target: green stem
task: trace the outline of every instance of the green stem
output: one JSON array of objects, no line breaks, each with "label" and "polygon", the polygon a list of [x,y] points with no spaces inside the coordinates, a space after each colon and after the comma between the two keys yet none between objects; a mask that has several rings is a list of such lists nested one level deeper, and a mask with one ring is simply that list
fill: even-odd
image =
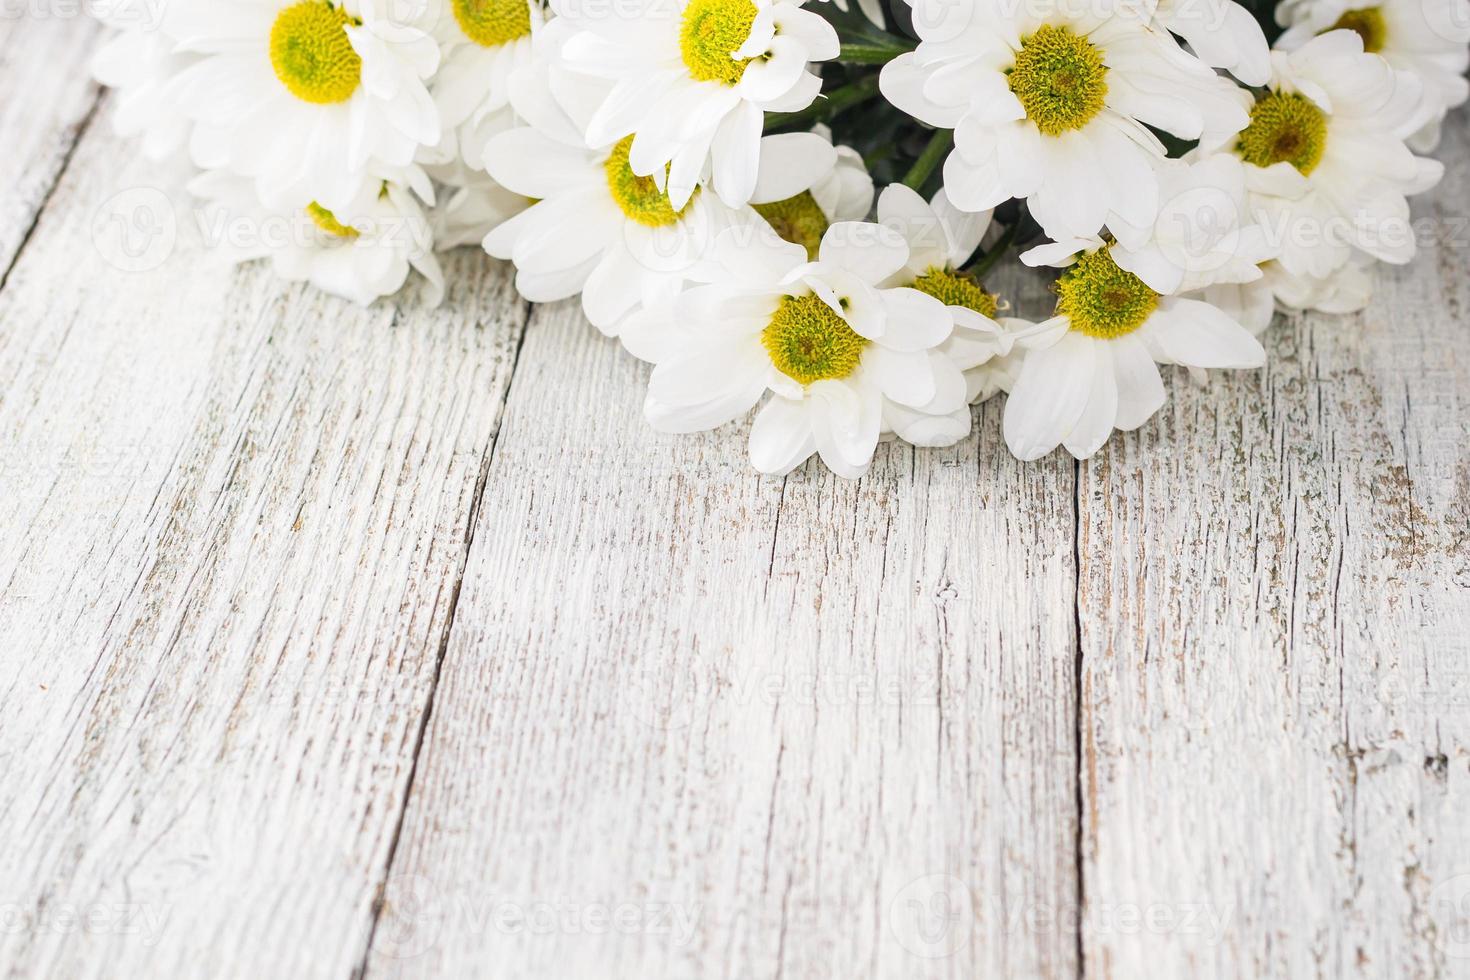
[{"label": "green stem", "polygon": [[1009,250],[1014,243],[1020,228],[1027,214],[1023,211],[1017,215],[1015,220],[1006,230],[1002,236],[982,258],[970,266],[967,271],[977,280],[981,280]]},{"label": "green stem", "polygon": [[913,50],[912,46],[902,44],[870,43],[848,43],[841,45],[837,61],[855,64],[869,64],[880,65],[885,64],[897,57]]},{"label": "green stem", "polygon": [[916,191],[920,190],[952,146],[954,135],[952,130],[939,129],[935,131],[926,147],[903,179],[904,184]]},{"label": "green stem", "polygon": [[770,130],[795,127],[809,127],[814,123],[830,119],[845,110],[877,95],[879,90],[879,73],[874,73],[834,90],[824,98],[820,97],[809,106],[799,111],[786,113],[772,113],[767,116],[767,126]]}]

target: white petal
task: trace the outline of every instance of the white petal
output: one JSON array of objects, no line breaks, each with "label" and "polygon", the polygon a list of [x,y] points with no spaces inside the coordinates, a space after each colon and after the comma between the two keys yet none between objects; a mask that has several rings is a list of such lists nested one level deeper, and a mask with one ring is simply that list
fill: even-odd
[{"label": "white petal", "polygon": [[886,328],[880,340],[881,345],[894,350],[907,351],[929,350],[939,346],[952,334],[954,321],[949,309],[938,299],[911,288],[900,287],[881,290],[881,296],[887,319]]},{"label": "white petal", "polygon": [[1117,414],[1115,425],[1119,430],[1130,431],[1142,425],[1163,405],[1166,397],[1159,371],[1145,344],[1129,335],[1112,342],[1111,349],[1117,386]]},{"label": "white petal", "polygon": [[817,448],[825,464],[837,475],[852,479],[858,478],[866,472],[876,448],[881,428],[881,399],[876,391],[863,391],[845,381],[819,381],[809,386],[813,432]]},{"label": "white petal", "polygon": [[749,202],[756,204],[771,203],[788,199],[809,190],[837,165],[837,152],[830,141],[814,133],[799,132],[766,136],[760,140],[759,175]]},{"label": "white petal", "polygon": [[[756,187],[761,155],[761,131],[764,116],[760,109],[750,102],[742,102],[723,119],[715,135],[711,148],[714,187],[721,200],[732,208],[737,208],[749,202]],[[670,175],[670,199],[674,200],[673,188],[674,180]]]},{"label": "white petal", "polygon": [[908,245],[900,234],[879,224],[864,222],[839,222],[832,225],[823,237],[820,249],[820,261],[851,273],[865,283],[877,284],[904,267],[909,255]]},{"label": "white petal", "polygon": [[1109,344],[1097,344],[1098,364],[1092,375],[1090,391],[1087,402],[1076,424],[1063,441],[1067,450],[1078,459],[1086,459],[1095,454],[1107,440],[1113,430],[1118,408],[1118,395],[1116,379],[1112,366],[1112,356]]},{"label": "white petal", "polygon": [[1042,458],[1056,448],[1074,428],[1086,407],[1092,388],[1092,376],[1099,368],[1095,348],[1097,341],[1070,330],[1050,347],[1030,351],[1023,362],[1019,376],[1006,403],[1003,424],[1004,437],[1013,454],[1026,461]]},{"label": "white petal", "polygon": [[1265,362],[1265,352],[1259,341],[1242,326],[1216,307],[1202,301],[1182,298],[1163,298],[1159,308],[1146,324],[1142,332],[1149,343],[1170,362],[1190,367],[1243,369],[1262,367]]},{"label": "white petal", "polygon": [[810,406],[804,401],[773,396],[757,414],[749,434],[749,452],[752,465],[757,471],[770,475],[786,475],[807,460],[816,450],[810,419]]}]

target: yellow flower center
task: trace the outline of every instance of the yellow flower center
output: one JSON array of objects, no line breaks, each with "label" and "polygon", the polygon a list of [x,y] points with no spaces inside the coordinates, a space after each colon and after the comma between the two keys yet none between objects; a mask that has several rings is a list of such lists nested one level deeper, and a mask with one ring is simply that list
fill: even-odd
[{"label": "yellow flower center", "polygon": [[780,238],[786,241],[803,246],[811,260],[815,261],[818,255],[821,241],[829,226],[827,217],[810,192],[806,191],[793,197],[772,203],[753,205],[754,209],[764,218]]},{"label": "yellow flower center", "polygon": [[939,300],[947,306],[962,307],[978,313],[988,318],[994,318],[998,305],[996,296],[985,291],[980,285],[967,275],[950,270],[934,267],[915,279],[911,287]]},{"label": "yellow flower center", "polygon": [[476,44],[486,47],[495,47],[531,34],[530,8],[527,0],[451,0],[451,7],[454,18],[465,35]]},{"label": "yellow flower center", "polygon": [[679,211],[674,210],[666,192],[659,189],[652,176],[640,176],[633,173],[629,163],[629,155],[634,137],[628,136],[616,144],[605,163],[605,167],[610,193],[628,219],[649,227],[663,227],[677,222],[689,205]]},{"label": "yellow flower center", "polygon": [[1250,125],[1239,136],[1238,151],[1244,161],[1264,168],[1280,162],[1289,162],[1304,175],[1309,175],[1321,161],[1326,146],[1327,122],[1325,114],[1306,97],[1296,93],[1270,92],[1258,99],[1252,108]]},{"label": "yellow flower center", "polygon": [[349,23],[356,24],[342,8],[321,0],[302,0],[278,13],[271,30],[269,42],[270,59],[276,75],[291,93],[305,102],[316,104],[332,104],[347,101],[359,87],[361,75],[361,59],[352,47],[345,28]]},{"label": "yellow flower center", "polygon": [[1115,339],[1137,330],[1155,311],[1160,297],[1135,275],[1120,268],[1106,249],[1085,254],[1060,277],[1055,287],[1059,296],[1056,312],[1069,320],[1072,329],[1099,339]]},{"label": "yellow flower center", "polygon": [[1102,111],[1107,90],[1106,73],[1101,52],[1086,38],[1065,27],[1043,26],[1022,40],[1009,76],[1010,89],[1021,103],[1027,116],[1044,135],[1052,136],[1082,128]]},{"label": "yellow flower center", "polygon": [[738,84],[750,59],[736,59],[733,54],[748,40],[758,10],[752,0],[691,0],[683,14],[680,35],[680,48],[684,62],[694,80],[718,82],[730,86]]},{"label": "yellow flower center", "polygon": [[818,381],[846,378],[857,368],[868,340],[859,335],[818,296],[810,294],[798,297],[785,296],[760,337],[776,369],[805,386]]},{"label": "yellow flower center", "polygon": [[1386,41],[1388,32],[1386,20],[1380,7],[1346,11],[1329,30],[1340,29],[1352,30],[1361,37],[1365,52],[1376,53],[1382,50]]},{"label": "yellow flower center", "polygon": [[314,201],[305,208],[307,214],[315,225],[321,230],[334,237],[348,239],[357,238],[361,234],[358,230],[350,226],[342,224],[332,212]]}]

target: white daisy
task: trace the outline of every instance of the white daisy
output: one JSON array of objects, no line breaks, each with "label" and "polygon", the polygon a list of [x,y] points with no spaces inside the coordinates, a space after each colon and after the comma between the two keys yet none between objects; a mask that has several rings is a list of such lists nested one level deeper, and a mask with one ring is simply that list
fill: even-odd
[{"label": "white daisy", "polygon": [[1273,77],[1268,88],[1253,102],[1249,123],[1233,141],[1232,151],[1245,161],[1252,208],[1280,248],[1280,267],[1290,276],[1326,280],[1348,262],[1355,249],[1397,265],[1411,260],[1416,248],[1406,196],[1432,187],[1444,172],[1441,163],[1415,157],[1403,140],[1423,125],[1423,87],[1415,75],[1392,68],[1382,57],[1364,53],[1357,33],[1338,29],[1309,41],[1294,52],[1273,52]]},{"label": "white daisy", "polygon": [[1277,20],[1287,29],[1277,43],[1281,49],[1291,51],[1300,48],[1315,36],[1336,29],[1349,29],[1360,35],[1365,52],[1380,54],[1396,69],[1417,74],[1424,82],[1428,121],[1409,138],[1410,147],[1423,153],[1432,150],[1438,143],[1441,122],[1448,111],[1465,103],[1470,92],[1465,76],[1470,61],[1470,0],[1285,0],[1276,7]]},{"label": "white daisy", "polygon": [[484,169],[481,154],[490,136],[505,125],[486,120],[504,113],[510,98],[510,75],[533,60],[533,38],[545,21],[541,3],[527,0],[448,0],[447,16],[441,16],[435,30],[442,53],[441,63],[431,82],[431,91],[439,111],[445,137],[430,160],[460,157],[473,169]]},{"label": "white daisy", "polygon": [[588,143],[603,146],[633,135],[630,161],[635,175],[652,177],[668,191],[673,207],[682,209],[709,171],[713,190],[731,207],[747,204],[755,188],[764,112],[805,109],[817,96],[822,82],[807,66],[837,56],[839,47],[836,31],[822,17],[786,0],[627,0],[625,4],[588,6],[573,0],[552,0],[552,8],[566,29],[576,31],[561,50],[568,68],[611,81],[612,87],[589,123]]},{"label": "white daisy", "polygon": [[740,221],[755,222],[754,214],[729,210],[714,194],[696,193],[680,208],[649,178],[636,175],[630,167],[631,137],[590,149],[583,135],[587,119],[595,105],[602,86],[585,86],[575,77],[563,76],[554,97],[546,72],[518,74],[512,87],[515,112],[527,122],[494,136],[486,146],[485,161],[489,175],[506,189],[537,202],[488,233],[482,245],[491,255],[515,262],[517,287],[528,300],[548,303],[581,293],[583,308],[591,322],[608,335],[617,335],[621,321],[633,310],[665,301],[681,291],[692,266],[701,260],[716,233]]},{"label": "white daisy", "polygon": [[1165,157],[1165,149],[1148,125],[1182,138],[1211,140],[1240,130],[1247,122],[1243,99],[1232,85],[1118,0],[1071,4],[1054,0],[979,0],[975,6],[940,0],[916,0],[914,21],[922,42],[913,53],[900,56],[884,67],[880,81],[887,100],[929,125],[955,129],[955,147],[945,164],[944,181],[950,200],[963,210],[984,211],[1012,198],[1026,198],[1033,215],[1052,239],[1075,238],[1097,234],[1111,212],[1138,226],[1152,223],[1157,207],[1156,163]]},{"label": "white daisy", "polygon": [[177,28],[181,50],[202,54],[200,61],[180,74],[172,92],[196,124],[191,148],[199,166],[226,169],[256,179],[260,197],[274,207],[298,207],[312,200],[333,209],[351,204],[350,197],[335,201],[330,195],[349,193],[365,178],[371,165],[400,168],[412,163],[419,148],[440,141],[439,116],[424,82],[438,67],[438,48],[433,38],[413,23],[399,20],[383,9],[386,0],[220,0],[179,8]]},{"label": "white daisy", "polygon": [[943,417],[964,405],[965,389],[962,373],[939,351],[953,326],[944,304],[914,289],[881,286],[908,262],[908,249],[899,235],[878,225],[842,221],[824,235],[817,262],[809,262],[804,248],[766,234],[751,237],[744,228],[727,231],[717,240],[711,262],[702,271],[711,284],[694,287],[677,298],[659,323],[642,322],[629,349],[655,363],[645,407],[650,422],[663,432],[690,432],[714,428],[741,417],[771,391],[750,432],[750,452],[754,467],[767,474],[786,474],[816,452],[837,475],[855,479],[867,471],[891,404]]},{"label": "white daisy", "polygon": [[802,245],[814,259],[823,236],[832,223],[867,219],[871,211],[875,192],[872,180],[860,155],[849,146],[833,146],[827,127],[821,125],[811,133],[792,133],[764,136],[761,141],[757,183],[750,200],[753,209],[785,240]]},{"label": "white daisy", "polygon": [[1005,407],[1003,431],[1010,450],[1023,461],[1043,457],[1062,444],[1075,458],[1090,458],[1116,429],[1126,431],[1139,427],[1161,407],[1166,397],[1157,364],[1178,364],[1192,369],[1260,367],[1266,358],[1260,343],[1247,329],[1214,306],[1199,299],[1159,294],[1138,276],[1121,268],[1108,245],[1099,240],[1078,255],[1057,256],[1063,245],[1045,246],[1026,255],[1027,260],[1068,267],[1056,284],[1058,301],[1055,315],[1019,342],[1028,349]]},{"label": "white daisy", "polygon": [[430,282],[429,302],[436,305],[443,298],[444,278],[434,253],[429,223],[419,203],[419,197],[432,204],[432,188],[426,174],[418,168],[408,168],[390,180],[375,176],[364,179],[344,205],[333,211],[313,202],[305,207],[282,210],[259,201],[252,180],[222,171],[207,171],[190,182],[189,190],[204,201],[199,214],[200,229],[207,241],[233,262],[269,258],[277,275],[289,281],[306,281],[325,291],[364,305],[397,292],[405,283],[411,270],[417,270]]},{"label": "white daisy", "polygon": [[174,78],[199,58],[175,52],[176,41],[168,29],[167,7],[159,9],[142,0],[124,0],[118,3],[93,9],[98,19],[119,32],[105,41],[96,52],[90,64],[91,75],[100,83],[116,90],[111,98],[113,130],[122,137],[140,136],[144,156],[154,160],[164,160],[187,144],[191,123],[170,91]]}]

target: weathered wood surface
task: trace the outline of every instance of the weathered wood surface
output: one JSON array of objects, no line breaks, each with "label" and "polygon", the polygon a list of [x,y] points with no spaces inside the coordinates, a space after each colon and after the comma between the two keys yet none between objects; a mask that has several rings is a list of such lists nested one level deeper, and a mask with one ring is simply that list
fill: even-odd
[{"label": "weathered wood surface", "polygon": [[[0,78],[5,85],[0,102],[0,217],[0,286],[68,158],[83,127],[100,98],[97,86],[91,82],[87,67],[93,45],[102,32],[92,18],[52,11],[43,16],[16,16],[25,5],[0,7]],[[37,13],[46,7],[36,4]]]},{"label": "weathered wood surface", "polygon": [[[369,960],[370,973],[455,977],[492,962],[499,976],[957,977],[1073,974],[1076,938],[1060,924],[1016,932],[1006,920],[1026,905],[1075,906],[1073,465],[1056,460],[1025,468],[1004,452],[993,407],[969,442],[945,453],[886,446],[868,479],[848,484],[813,466],[781,481],[750,474],[734,436],[665,439],[640,424],[642,368],[590,330],[577,311],[564,307],[535,313],[511,393],[404,834],[387,901],[411,913],[384,921],[406,945]],[[577,915],[612,915],[612,928],[577,928]]]},{"label": "weathered wood surface", "polygon": [[[1470,974],[1470,447],[1470,224],[1470,138],[1461,119],[1438,154],[1450,167],[1443,187],[1417,202],[1424,252],[1414,265],[1382,274],[1372,309],[1352,318],[1304,317],[1275,326],[1264,373],[1216,379],[1206,390],[1179,383],[1162,417],[1082,466],[1079,605],[1081,622],[1085,894],[1088,900],[1087,973],[1102,976],[1450,977]],[[1156,906],[1152,927],[1138,916]]]},{"label": "weathered wood surface", "polygon": [[[1447,184],[1425,203],[1440,238],[1411,269],[1385,275],[1374,309],[1348,321],[1311,317],[1277,326],[1269,369],[1196,388],[1181,382],[1161,417],[1080,467],[1059,456],[1024,467],[1003,451],[997,401],[979,410],[975,436],[946,453],[885,446],[869,478],[846,484],[813,465],[783,481],[752,475],[736,432],[668,440],[639,422],[643,369],[563,305],[525,315],[502,270],[469,253],[452,258],[450,300],[432,312],[411,296],[366,311],[208,260],[180,190],[183,175],[140,163],[106,129],[81,70],[93,32],[82,23],[0,21],[0,86],[41,94],[0,103],[0,176],[20,185],[0,214],[0,626],[0,964],[9,976],[870,978],[1257,976],[1455,977],[1470,969],[1470,580],[1470,356],[1464,215],[1470,160],[1463,120],[1447,136]],[[1035,309],[1035,280],[1009,283]]]},{"label": "weathered wood surface", "polygon": [[[365,311],[274,280],[265,268],[236,272],[206,260],[185,205],[169,206],[179,175],[156,175],[101,125],[89,128],[0,297],[0,523],[1,751],[5,778],[0,796],[0,961],[13,976],[347,976],[363,958],[375,895],[389,861],[469,542],[469,530],[525,317],[503,271],[469,254],[456,259],[450,302],[432,312],[413,300]],[[163,237],[138,236],[130,252],[109,238],[108,213],[144,218]]]}]

